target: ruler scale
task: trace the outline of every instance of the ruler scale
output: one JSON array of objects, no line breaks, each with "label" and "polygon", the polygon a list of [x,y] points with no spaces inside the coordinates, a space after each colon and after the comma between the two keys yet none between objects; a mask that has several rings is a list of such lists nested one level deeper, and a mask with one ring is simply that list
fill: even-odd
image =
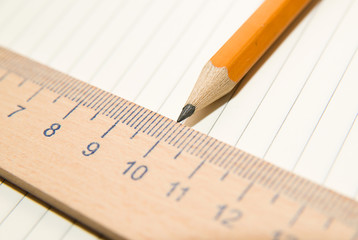
[{"label": "ruler scale", "polygon": [[356,239],[358,226],[358,206],[357,202],[279,168],[258,158],[126,100],[77,80],[5,49],[0,47],[0,175],[53,206],[110,238],[157,239],[190,239],[194,238],[211,239],[302,239],[306,238],[345,239]]}]

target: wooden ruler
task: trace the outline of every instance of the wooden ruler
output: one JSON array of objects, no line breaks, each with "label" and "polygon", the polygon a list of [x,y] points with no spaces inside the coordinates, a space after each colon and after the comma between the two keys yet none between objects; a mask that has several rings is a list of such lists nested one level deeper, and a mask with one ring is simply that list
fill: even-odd
[{"label": "wooden ruler", "polygon": [[358,206],[357,202],[333,192],[233,147],[182,125],[126,100],[96,88],[0,47],[0,175],[34,195],[110,238],[153,239],[356,239],[358,227]]}]

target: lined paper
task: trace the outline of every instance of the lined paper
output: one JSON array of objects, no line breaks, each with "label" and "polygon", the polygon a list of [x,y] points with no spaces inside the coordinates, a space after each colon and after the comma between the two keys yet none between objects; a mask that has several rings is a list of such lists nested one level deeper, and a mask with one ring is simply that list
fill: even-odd
[{"label": "lined paper", "polygon": [[[324,0],[319,2],[293,25],[246,76],[234,91],[202,111],[185,123],[224,142],[233,145],[354,199],[358,198],[358,177],[356,173],[358,156],[358,51],[358,31],[356,27],[358,20],[358,0]],[[177,117],[205,63],[232,34],[253,12],[264,0],[179,1],[151,0],[122,1],[108,0],[58,0],[50,1],[0,0],[0,41],[1,45],[103,89],[111,92],[173,119]],[[53,211],[51,207],[34,199],[4,180],[0,186],[0,239],[95,239],[99,237],[78,226],[76,222]]]}]

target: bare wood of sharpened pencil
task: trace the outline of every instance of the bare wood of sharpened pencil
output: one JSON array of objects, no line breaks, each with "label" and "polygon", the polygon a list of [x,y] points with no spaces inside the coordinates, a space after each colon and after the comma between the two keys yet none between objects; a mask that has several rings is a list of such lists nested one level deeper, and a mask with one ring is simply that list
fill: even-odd
[{"label": "bare wood of sharpened pencil", "polygon": [[191,104],[194,108],[188,117],[196,110],[202,109],[213,102],[231,91],[234,87],[267,50],[297,16],[312,0],[266,0],[253,14],[233,35],[209,61],[204,67],[185,105],[186,107]]}]

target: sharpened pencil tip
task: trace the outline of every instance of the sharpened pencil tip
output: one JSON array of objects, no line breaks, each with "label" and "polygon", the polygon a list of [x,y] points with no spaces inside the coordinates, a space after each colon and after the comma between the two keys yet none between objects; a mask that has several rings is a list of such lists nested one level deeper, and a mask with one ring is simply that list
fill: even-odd
[{"label": "sharpened pencil tip", "polygon": [[188,104],[184,106],[181,113],[180,114],[177,120],[177,122],[180,122],[191,116],[195,111],[195,106],[192,105],[192,104]]}]

